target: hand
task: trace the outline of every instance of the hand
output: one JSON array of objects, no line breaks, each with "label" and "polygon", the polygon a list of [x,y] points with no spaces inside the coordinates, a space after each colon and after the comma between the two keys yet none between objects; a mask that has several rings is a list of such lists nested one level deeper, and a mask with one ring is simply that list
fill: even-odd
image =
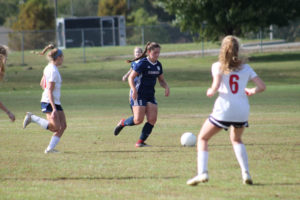
[{"label": "hand", "polygon": [[123,80],[125,82],[127,78],[127,76],[125,74],[122,78],[122,82]]},{"label": "hand", "polygon": [[170,88],[168,86],[165,90],[165,95],[167,98],[170,94]]},{"label": "hand", "polygon": [[15,117],[14,114],[9,111],[8,110],[7,114],[11,121],[14,122],[15,121]]},{"label": "hand", "polygon": [[245,88],[245,92],[247,96],[251,96],[255,94],[255,90],[247,88]]},{"label": "hand", "polygon": [[208,88],[207,92],[207,96],[210,97],[214,96],[215,92],[211,89],[213,88]]},{"label": "hand", "polygon": [[137,99],[137,92],[138,91],[134,90],[132,92],[132,99],[135,100]]},{"label": "hand", "polygon": [[55,118],[57,114],[57,110],[55,109],[54,109],[51,114],[51,119],[55,119]]}]

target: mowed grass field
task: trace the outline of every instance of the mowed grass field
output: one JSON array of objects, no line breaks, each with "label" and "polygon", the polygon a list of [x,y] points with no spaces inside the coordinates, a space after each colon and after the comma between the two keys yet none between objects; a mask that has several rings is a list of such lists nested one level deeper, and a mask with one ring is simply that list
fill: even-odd
[{"label": "mowed grass field", "polygon": [[254,186],[246,186],[242,184],[240,169],[234,155],[227,132],[222,131],[210,141],[209,173],[211,178],[208,183],[192,187],[186,186],[186,180],[196,175],[196,148],[180,147],[180,136],[187,131],[197,134],[204,120],[211,112],[215,98],[210,99],[205,96],[207,87],[211,85],[210,67],[217,57],[192,57],[160,58],[163,64],[165,77],[171,88],[171,97],[164,97],[164,91],[158,86],[156,92],[159,108],[158,122],[147,142],[153,146],[148,148],[134,148],[143,126],[126,127],[117,138],[113,134],[114,127],[120,119],[132,115],[128,103],[128,84],[121,81],[121,77],[130,67],[121,59],[104,59],[99,62],[90,61],[85,64],[72,60],[76,55],[80,57],[80,50],[65,50],[65,65],[60,70],[63,78],[62,103],[67,119],[68,127],[57,148],[62,153],[47,155],[43,153],[50,140],[51,133],[42,129],[35,124],[31,124],[23,131],[22,123],[25,112],[30,111],[42,117],[39,103],[42,91],[39,87],[39,81],[46,62],[43,57],[33,56],[28,60],[28,65],[24,67],[12,64],[16,55],[12,54],[9,59],[5,81],[0,85],[0,99],[16,116],[15,124],[10,122],[4,113],[0,113],[0,199],[181,199],[300,199],[300,52],[288,53],[256,54],[249,55],[250,64],[266,83],[267,87],[266,92],[250,97],[251,111],[249,120],[250,126],[245,132],[243,139],[248,152],[250,170],[254,181]]}]

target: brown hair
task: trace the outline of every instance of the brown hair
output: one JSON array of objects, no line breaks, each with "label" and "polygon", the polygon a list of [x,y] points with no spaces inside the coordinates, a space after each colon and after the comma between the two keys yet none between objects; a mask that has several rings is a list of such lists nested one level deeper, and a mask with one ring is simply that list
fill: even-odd
[{"label": "brown hair", "polygon": [[147,51],[150,51],[155,49],[156,48],[161,48],[159,44],[155,42],[147,42],[145,49],[141,56],[138,57],[131,60],[126,60],[127,63],[130,63],[145,57],[147,56]]},{"label": "brown hair", "polygon": [[0,45],[0,80],[2,80],[4,76],[5,72],[5,60],[7,56],[7,47]]},{"label": "brown hair", "polygon": [[38,55],[45,55],[45,54],[49,49],[53,49],[47,54],[47,57],[49,61],[53,61],[57,59],[57,57],[62,55],[62,51],[60,49],[56,48],[55,47],[53,44],[51,44],[47,45],[41,52],[39,52],[34,51],[30,52]]},{"label": "brown hair", "polygon": [[222,43],[219,55],[219,61],[221,64],[221,71],[226,74],[231,72],[232,71],[238,71],[240,68],[243,61],[239,56],[239,49],[240,47],[239,40],[237,37],[230,35],[228,36],[226,36],[222,41]]}]

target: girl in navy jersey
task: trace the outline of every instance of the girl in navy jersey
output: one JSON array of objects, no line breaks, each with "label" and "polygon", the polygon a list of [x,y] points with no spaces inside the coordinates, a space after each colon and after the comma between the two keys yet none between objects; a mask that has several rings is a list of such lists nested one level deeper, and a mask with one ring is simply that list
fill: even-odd
[{"label": "girl in navy jersey", "polygon": [[[5,66],[7,58],[7,48],[4,46],[0,45],[0,80],[1,82],[3,78],[5,73]],[[8,116],[13,123],[15,121],[15,117],[14,114],[9,111],[4,105],[0,100],[0,107]]]},{"label": "girl in navy jersey", "polygon": [[[239,43],[237,38],[233,36],[228,36],[223,39],[219,56],[219,62],[214,63],[212,66],[212,73],[213,79],[212,86],[207,91],[207,96],[212,97],[217,91],[219,95],[215,102],[213,111],[209,117],[204,123],[198,136],[198,141],[197,145],[198,151],[197,163],[198,167],[198,175],[195,177],[187,181],[187,185],[196,185],[201,182],[208,182],[208,176],[207,165],[208,159],[208,140],[222,129],[226,130],[231,126],[230,134],[230,138],[236,157],[241,168],[243,183],[246,184],[252,184],[252,180],[249,172],[248,161],[245,145],[243,143],[241,138],[245,127],[248,127],[249,105],[247,95],[250,96],[265,90],[265,84],[257,75],[251,67],[243,62],[239,57]],[[250,80],[255,83],[256,87],[252,88],[246,88],[247,84]]]},{"label": "girl in navy jersey", "polygon": [[133,68],[128,78],[128,81],[131,89],[130,94],[130,101],[133,111],[133,116],[126,119],[123,119],[119,122],[114,131],[114,135],[118,135],[122,129],[126,126],[131,126],[141,124],[146,116],[147,120],[143,128],[139,139],[136,144],[136,147],[141,147],[148,146],[145,142],[151,133],[157,119],[157,103],[155,99],[155,90],[156,80],[158,80],[160,84],[165,90],[165,96],[169,96],[170,90],[164,78],[162,66],[158,59],[160,52],[160,45],[154,42],[148,42],[144,51],[142,55],[132,60],[128,60],[128,62],[133,62],[139,59],[139,61]]},{"label": "girl in navy jersey", "polygon": [[47,55],[49,62],[45,68],[43,74],[40,84],[43,90],[41,101],[41,106],[42,112],[46,114],[47,120],[43,118],[37,116],[29,112],[26,113],[23,124],[23,128],[27,128],[25,127],[32,122],[33,122],[41,126],[41,127],[54,133],[47,148],[46,148],[44,152],[45,154],[58,152],[55,148],[64,132],[66,128],[66,119],[60,100],[60,91],[61,87],[62,79],[59,72],[58,67],[62,65],[63,61],[63,52],[52,45],[48,45],[42,52],[37,54],[43,55],[50,49],[52,49]]}]

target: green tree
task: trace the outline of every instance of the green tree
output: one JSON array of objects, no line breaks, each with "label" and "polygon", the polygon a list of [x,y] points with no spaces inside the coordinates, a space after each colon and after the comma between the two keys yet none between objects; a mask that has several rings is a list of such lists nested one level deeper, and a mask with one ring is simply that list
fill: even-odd
[{"label": "green tree", "polygon": [[[98,4],[99,0],[58,0],[58,16],[62,17],[71,16],[97,16],[98,8]],[[52,2],[54,1],[52,0],[51,0]]]},{"label": "green tree", "polygon": [[19,5],[18,7],[19,0],[9,0],[11,1],[4,0],[0,0],[0,25],[3,25],[6,19],[7,18],[12,16],[16,16],[19,10]]},{"label": "green tree", "polygon": [[11,27],[14,31],[18,31],[23,32],[22,37],[15,34],[11,34],[9,43],[11,48],[16,49],[20,49],[21,45],[22,38],[23,36],[24,42],[24,49],[32,49],[41,48],[50,42],[54,40],[55,34],[53,31],[49,33],[45,32],[24,32],[25,31],[32,30],[36,31],[43,30],[54,30],[55,26],[54,21],[54,11],[53,7],[50,7],[46,0],[29,0],[21,6],[20,13],[16,22]]},{"label": "green tree", "polygon": [[170,13],[176,16],[175,22],[180,26],[182,30],[187,30],[193,33],[197,33],[201,36],[208,38],[206,39],[218,40],[220,36],[227,35],[234,35],[241,36],[250,31],[256,31],[260,29],[265,28],[272,24],[280,26],[284,26],[288,25],[290,21],[300,16],[300,1],[294,0],[273,0],[271,1],[259,0],[183,0],[157,0],[160,2],[160,6]]},{"label": "green tree", "polygon": [[98,16],[107,16],[120,15],[124,15],[125,17],[127,8],[126,0],[99,0],[98,9]]}]

